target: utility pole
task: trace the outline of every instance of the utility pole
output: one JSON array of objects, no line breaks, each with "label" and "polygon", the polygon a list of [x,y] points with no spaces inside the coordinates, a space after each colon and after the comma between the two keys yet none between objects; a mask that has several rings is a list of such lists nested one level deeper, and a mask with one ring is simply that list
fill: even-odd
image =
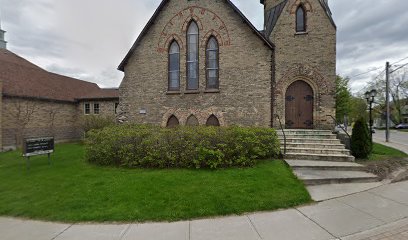
[{"label": "utility pole", "polygon": [[390,96],[389,92],[390,86],[389,80],[390,72],[390,63],[388,62],[386,62],[386,142],[389,142],[390,140],[390,101],[389,96]]}]

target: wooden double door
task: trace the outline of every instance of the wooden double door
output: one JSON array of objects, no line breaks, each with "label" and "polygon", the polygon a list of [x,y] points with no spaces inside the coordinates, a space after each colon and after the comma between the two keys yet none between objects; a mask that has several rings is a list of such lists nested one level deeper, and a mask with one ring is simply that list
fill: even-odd
[{"label": "wooden double door", "polygon": [[314,105],[314,97],[313,90],[310,85],[303,81],[296,81],[289,86],[286,92],[285,99],[285,107],[286,111],[285,118],[285,127],[289,129],[313,129],[314,127],[313,117]]}]

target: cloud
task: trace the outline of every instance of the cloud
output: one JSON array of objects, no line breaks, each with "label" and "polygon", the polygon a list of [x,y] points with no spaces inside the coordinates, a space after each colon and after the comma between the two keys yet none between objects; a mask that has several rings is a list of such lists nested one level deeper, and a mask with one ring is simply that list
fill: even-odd
[{"label": "cloud", "polygon": [[[105,0],[35,0],[0,0],[0,8],[3,28],[8,31],[6,36],[9,43],[9,49],[46,69],[62,74],[94,82],[105,87],[118,87],[124,74],[116,69],[147,22],[159,4],[162,0],[123,0],[119,1]],[[408,20],[408,15],[404,13],[408,6],[408,1],[402,0],[378,0],[374,1],[362,0],[329,0],[335,21],[338,27],[338,39],[337,72],[344,76],[354,76],[369,70],[385,66],[386,61],[394,62],[408,56],[408,34],[405,25]],[[239,7],[259,30],[263,25],[263,7],[258,0],[233,0],[234,4]],[[356,77],[351,79],[353,90],[358,91],[371,79],[379,74],[381,70]]]}]

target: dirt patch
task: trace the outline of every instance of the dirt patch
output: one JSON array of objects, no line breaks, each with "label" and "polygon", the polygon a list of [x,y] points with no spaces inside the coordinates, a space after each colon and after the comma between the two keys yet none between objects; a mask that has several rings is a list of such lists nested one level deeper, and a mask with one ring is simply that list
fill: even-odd
[{"label": "dirt patch", "polygon": [[[406,172],[407,176],[405,177],[408,177],[407,167],[408,165],[408,159],[391,159],[387,160],[374,161],[366,162],[359,162],[367,167],[366,168],[367,172],[369,172],[379,176],[380,180],[389,179],[389,178],[394,179],[395,176],[392,176],[392,173],[399,170],[404,170],[399,173],[403,174]],[[400,178],[404,178],[404,174],[399,177]]]}]

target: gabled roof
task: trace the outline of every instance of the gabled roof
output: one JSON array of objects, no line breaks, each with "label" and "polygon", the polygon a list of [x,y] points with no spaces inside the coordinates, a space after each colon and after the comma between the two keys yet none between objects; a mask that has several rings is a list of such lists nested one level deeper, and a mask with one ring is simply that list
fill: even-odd
[{"label": "gabled roof", "polygon": [[[266,24],[265,29],[265,36],[270,36],[281,14],[288,1],[289,0],[285,0],[272,8],[267,12],[265,17],[267,18],[265,22]],[[264,2],[262,1],[261,1],[262,3]]]},{"label": "gabled roof", "polygon": [[[16,97],[33,98],[56,101],[70,102],[74,102],[79,98],[86,96],[98,96],[98,98],[105,96],[110,98],[114,95],[103,90],[96,84],[72,78],[49,72],[35,65],[23,58],[5,49],[0,49],[0,79],[3,83],[3,96]],[[117,92],[116,98],[119,97]]]},{"label": "gabled roof", "polygon": [[332,16],[332,13],[328,4],[328,1],[326,0],[319,0],[320,3],[324,9],[330,21],[335,28],[337,28],[337,27]]},{"label": "gabled roof", "polygon": [[[266,18],[267,18],[265,22],[266,24],[265,28],[266,26],[265,36],[270,36],[282,12],[288,1],[289,0],[284,0],[269,10],[266,14]],[[333,19],[331,11],[326,0],[319,0],[319,2],[324,10],[332,25],[336,28],[337,28]],[[260,0],[260,3],[263,4],[265,0]]]},{"label": "gabled roof", "polygon": [[[154,23],[161,11],[170,0],[163,0],[150,19],[138,37],[128,53],[120,64],[118,68],[118,70],[123,71],[125,66],[130,58],[143,37]],[[252,30],[269,48],[274,49],[274,47],[273,43],[268,40],[264,35],[257,30],[254,26],[244,15],[230,0],[223,0],[228,3],[231,8],[242,18],[243,22],[247,24]]]}]

